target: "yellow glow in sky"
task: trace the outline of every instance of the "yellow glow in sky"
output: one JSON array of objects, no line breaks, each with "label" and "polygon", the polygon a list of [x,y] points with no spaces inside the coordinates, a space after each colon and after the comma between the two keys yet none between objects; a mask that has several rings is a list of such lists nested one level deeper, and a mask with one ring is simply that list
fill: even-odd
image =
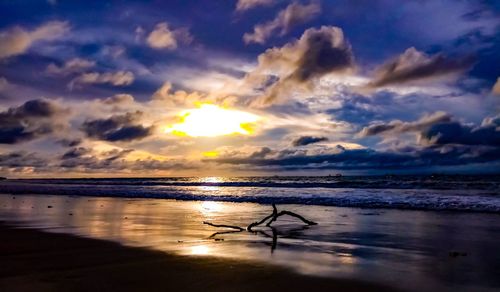
[{"label": "yellow glow in sky", "polygon": [[252,133],[252,125],[259,120],[259,116],[246,112],[224,108],[211,104],[201,104],[199,108],[188,110],[181,112],[181,122],[173,125],[165,131],[178,135],[185,135],[193,137],[211,137],[234,134],[240,134],[247,135]]},{"label": "yellow glow in sky", "polygon": [[203,152],[203,156],[208,157],[216,157],[220,154],[216,151],[205,151],[207,152]]}]

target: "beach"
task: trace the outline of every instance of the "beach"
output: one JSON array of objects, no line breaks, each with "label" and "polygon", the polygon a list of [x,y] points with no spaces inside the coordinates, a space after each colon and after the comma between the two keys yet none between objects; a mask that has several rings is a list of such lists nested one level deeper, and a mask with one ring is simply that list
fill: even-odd
[{"label": "beach", "polygon": [[213,291],[270,290],[303,290],[312,287],[316,290],[388,290],[419,291],[425,290],[458,291],[496,291],[500,285],[496,272],[500,262],[496,246],[500,240],[500,222],[498,214],[355,208],[285,204],[277,206],[281,210],[290,210],[318,223],[310,227],[291,217],[281,217],[272,228],[260,227],[253,232],[242,232],[205,225],[204,221],[220,224],[245,226],[270,214],[272,207],[264,204],[204,201],[187,201],[155,199],[74,196],[0,194],[0,220],[2,224],[2,276],[0,286],[6,291],[66,290],[73,286],[82,290],[104,290],[108,287],[122,287],[132,290],[148,289],[161,290],[165,287],[190,290],[208,289]]},{"label": "beach", "polygon": [[193,291],[275,291],[279,290],[300,291],[313,287],[318,291],[336,289],[347,291],[393,290],[388,287],[349,280],[322,278],[294,274],[285,269],[264,264],[204,257],[191,258],[140,248],[125,247],[116,243],[61,234],[47,233],[32,229],[17,229],[0,224],[0,230],[2,237],[0,244],[0,257],[2,264],[0,268],[0,290],[5,291],[164,291],[168,290]]}]

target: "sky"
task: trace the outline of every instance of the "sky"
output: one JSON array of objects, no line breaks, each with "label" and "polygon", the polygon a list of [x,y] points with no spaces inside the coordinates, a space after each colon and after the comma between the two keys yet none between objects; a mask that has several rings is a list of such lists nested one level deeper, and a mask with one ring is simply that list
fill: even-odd
[{"label": "sky", "polygon": [[126,1],[0,0],[0,175],[10,177],[195,176],[308,175],[346,174],[351,175],[434,173],[500,173],[500,5],[499,1],[432,0],[407,1],[391,0],[272,0]]}]

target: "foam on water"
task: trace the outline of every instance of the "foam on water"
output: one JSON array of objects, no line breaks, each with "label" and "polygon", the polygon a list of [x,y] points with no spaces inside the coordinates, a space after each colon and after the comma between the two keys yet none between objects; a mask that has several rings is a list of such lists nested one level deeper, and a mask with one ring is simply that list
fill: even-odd
[{"label": "foam on water", "polygon": [[17,194],[45,194],[147,198],[159,198],[183,200],[210,200],[217,201],[292,204],[377,208],[435,210],[500,213],[500,178],[496,176],[481,177],[463,176],[395,176],[386,176],[382,177],[281,177],[223,178],[185,178],[83,179],[7,180],[0,182],[0,193]]}]

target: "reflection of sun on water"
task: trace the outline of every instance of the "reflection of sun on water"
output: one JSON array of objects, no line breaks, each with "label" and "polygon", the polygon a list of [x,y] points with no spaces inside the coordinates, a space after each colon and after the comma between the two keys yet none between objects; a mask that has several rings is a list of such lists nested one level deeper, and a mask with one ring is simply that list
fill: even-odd
[{"label": "reflection of sun on water", "polygon": [[239,134],[248,135],[252,133],[254,124],[259,120],[258,116],[250,113],[241,111],[224,108],[211,104],[201,104],[198,108],[184,111],[180,113],[181,122],[170,126],[165,131],[181,136],[202,137],[211,137],[234,134]]},{"label": "reflection of sun on water", "polygon": [[222,210],[223,209],[223,205],[221,203],[212,201],[205,201],[201,203],[201,207],[203,212],[218,212]]},{"label": "reflection of sun on water", "polygon": [[191,249],[191,254],[194,255],[208,255],[210,252],[209,248],[207,246],[201,245],[197,245],[199,246],[193,246]]},{"label": "reflection of sun on water", "polygon": [[[200,182],[205,183],[219,183],[224,181],[224,179],[220,177],[204,177],[200,179]],[[208,185],[210,186],[200,186],[199,188],[205,191],[218,191],[220,187],[216,186],[212,186]]]},{"label": "reflection of sun on water", "polygon": [[201,182],[210,183],[218,183],[223,182],[223,178],[219,177],[203,177],[202,179],[201,177]]}]

